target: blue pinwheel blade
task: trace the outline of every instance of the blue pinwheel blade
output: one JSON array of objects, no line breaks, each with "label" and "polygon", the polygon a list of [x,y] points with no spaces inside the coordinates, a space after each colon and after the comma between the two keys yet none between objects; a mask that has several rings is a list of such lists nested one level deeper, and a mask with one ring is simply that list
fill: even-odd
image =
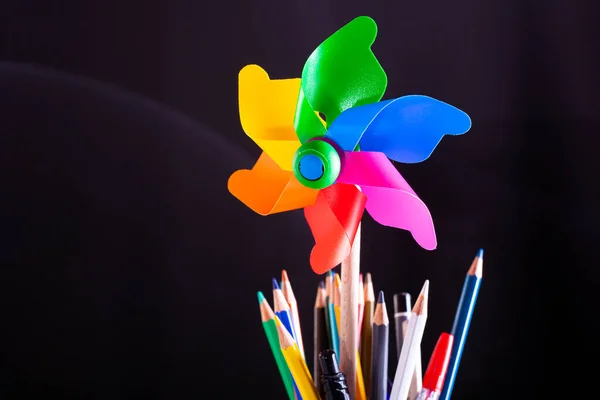
[{"label": "blue pinwheel blade", "polygon": [[350,108],[341,113],[329,128],[324,137],[334,141],[343,151],[353,151],[359,143],[366,131],[376,118],[378,114],[395,100],[387,100]]},{"label": "blue pinwheel blade", "polygon": [[[361,125],[370,117],[370,122],[366,128],[357,126],[354,131],[363,130],[362,136],[359,140],[360,150],[385,153],[392,160],[405,163],[417,163],[426,160],[432,153],[444,135],[458,135],[466,133],[471,128],[471,121],[468,115],[456,107],[430,97],[419,95],[410,95],[380,103],[387,103],[374,116],[373,109],[363,106],[350,109],[344,112],[350,114],[345,118],[355,121]],[[351,130],[347,130],[353,136],[357,135]],[[338,135],[344,135],[341,131]]]}]

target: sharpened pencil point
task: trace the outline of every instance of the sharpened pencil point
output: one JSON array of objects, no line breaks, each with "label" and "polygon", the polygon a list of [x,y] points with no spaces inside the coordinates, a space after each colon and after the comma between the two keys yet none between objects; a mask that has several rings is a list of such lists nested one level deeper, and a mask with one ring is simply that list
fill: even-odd
[{"label": "sharpened pencil point", "polygon": [[282,282],[284,282],[289,281],[288,275],[286,271],[287,270],[282,270]]},{"label": "sharpened pencil point", "polygon": [[423,296],[424,297],[428,297],[429,287],[429,280],[426,280],[422,288],[421,293]]},{"label": "sharpened pencil point", "polygon": [[279,290],[280,288],[278,283],[276,279],[274,278],[272,278],[272,282],[273,290]]},{"label": "sharpened pencil point", "polygon": [[384,292],[382,291],[380,291],[378,295],[377,303],[380,303],[381,304],[385,302],[384,297]]},{"label": "sharpened pencil point", "polygon": [[325,282],[323,281],[319,281],[318,286],[320,288],[326,289],[325,288]]},{"label": "sharpened pencil point", "polygon": [[265,297],[263,293],[261,292],[263,291],[259,291],[257,292],[258,300],[259,304],[261,304],[264,300],[265,302]]},{"label": "sharpened pencil point", "polygon": [[482,278],[483,270],[483,250],[481,249],[478,253],[476,257],[474,259],[466,275],[475,276],[478,278]]}]

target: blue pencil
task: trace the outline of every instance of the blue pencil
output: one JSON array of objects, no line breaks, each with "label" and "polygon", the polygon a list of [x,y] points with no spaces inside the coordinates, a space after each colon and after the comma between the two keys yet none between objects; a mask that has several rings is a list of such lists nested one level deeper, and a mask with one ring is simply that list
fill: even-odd
[{"label": "blue pencil", "polygon": [[[283,325],[295,340],[293,324],[289,305],[286,300],[284,295],[277,281],[274,277],[272,280],[273,292],[273,302],[275,315],[277,316]],[[301,400],[300,393],[295,382],[294,383],[294,388],[297,400]]]},{"label": "blue pencil", "polygon": [[331,336],[333,349],[337,356],[339,353],[339,333],[335,313],[335,309],[334,305],[331,300],[327,305],[328,309],[328,313]]},{"label": "blue pencil", "polygon": [[451,396],[468,333],[476,302],[482,278],[483,262],[483,249],[480,249],[467,273],[452,328],[451,333],[454,337],[454,342],[443,388],[439,400],[449,400]]}]

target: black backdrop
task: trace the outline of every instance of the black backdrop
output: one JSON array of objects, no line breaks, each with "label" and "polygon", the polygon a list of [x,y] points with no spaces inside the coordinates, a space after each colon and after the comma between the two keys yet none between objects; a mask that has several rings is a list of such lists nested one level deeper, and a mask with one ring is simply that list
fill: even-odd
[{"label": "black backdrop", "polygon": [[363,226],[362,270],[372,272],[376,290],[417,292],[425,279],[431,279],[430,315],[423,344],[425,360],[441,331],[449,330],[466,269],[480,246],[485,249],[485,276],[455,391],[454,399],[505,399],[539,395],[561,387],[585,391],[586,368],[579,362],[598,349],[591,342],[596,314],[592,307],[598,275],[595,241],[600,212],[597,184],[600,107],[595,97],[600,88],[598,46],[599,7],[596,1],[523,0],[489,1],[298,1],[210,2],[176,0],[145,2],[68,2],[22,1],[2,5],[0,16],[0,267],[0,398],[19,399],[34,395],[78,399],[124,399],[285,398],[261,327],[255,291],[270,293],[270,278],[287,269],[294,285],[309,346],[316,277],[307,265],[312,238],[300,211],[263,218],[254,214],[226,192],[226,179],[233,170],[252,165],[259,151],[241,130],[237,113],[237,73],[245,64],[258,63],[277,78],[297,77],[308,54],[327,36],[357,15],[371,15],[379,25],[379,36],[373,48],[389,77],[386,99],[416,92],[442,99],[470,113],[474,128],[462,137],[446,137],[429,161],[398,167],[433,212],[440,244],[434,253],[420,249],[407,232],[380,227],[366,216]]}]

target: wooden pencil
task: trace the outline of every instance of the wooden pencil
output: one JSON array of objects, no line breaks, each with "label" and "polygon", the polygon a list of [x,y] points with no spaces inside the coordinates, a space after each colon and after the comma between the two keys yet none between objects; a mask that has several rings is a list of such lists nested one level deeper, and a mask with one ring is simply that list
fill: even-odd
[{"label": "wooden pencil", "polygon": [[318,392],[321,393],[321,365],[319,356],[320,352],[328,349],[328,342],[326,326],[328,322],[325,317],[325,289],[324,284],[322,281],[319,285],[314,306],[314,341],[313,374],[313,379]]},{"label": "wooden pencil", "polygon": [[440,396],[440,400],[449,400],[451,396],[465,344],[467,336],[477,299],[482,279],[483,269],[483,249],[480,249],[477,254],[470,267],[465,278],[461,295],[455,316],[451,332],[454,338],[451,355],[442,391]]},{"label": "wooden pencil", "polygon": [[341,317],[340,312],[341,314],[341,293],[342,289],[341,280],[339,274],[335,274],[334,278],[333,293],[333,302],[334,306],[335,318],[338,329],[338,335],[340,335],[340,331],[341,325],[340,321]]},{"label": "wooden pencil", "polygon": [[412,312],[407,329],[407,333],[403,345],[394,380],[389,400],[406,400],[408,397],[411,381],[414,373],[416,360],[421,343],[426,323],[428,313],[427,308],[428,298],[429,282],[427,279],[413,307]]},{"label": "wooden pencil", "polygon": [[303,341],[298,308],[297,302],[294,294],[293,289],[286,270],[282,270],[282,284],[281,289],[284,296],[287,302],[290,307],[290,314],[292,321],[292,325],[294,332],[294,337],[298,345],[300,352],[305,359],[305,355]]},{"label": "wooden pencil", "polygon": [[329,313],[330,308],[329,304],[333,301],[332,300],[333,272],[332,270],[327,272],[325,279],[325,289],[326,293],[325,302],[325,314],[327,322],[326,327],[328,335],[328,341],[330,349],[334,349],[334,339],[332,335],[331,326],[331,321]]},{"label": "wooden pencil", "polygon": [[[411,314],[412,305],[411,304],[411,297],[409,293],[400,293],[394,295],[394,314],[396,337],[397,358],[399,359],[406,330]],[[408,400],[415,400],[422,388],[422,366],[421,351],[419,347],[418,353],[416,357],[415,370],[412,377],[409,391]]]},{"label": "wooden pencil", "polygon": [[300,396],[303,400],[321,400],[314,384],[310,373],[294,339],[284,326],[278,317],[276,315],[276,324],[280,347],[299,392]]},{"label": "wooden pencil", "polygon": [[341,278],[342,282],[341,293],[341,311],[340,346],[340,369],[346,376],[349,392],[352,399],[356,399],[357,352],[358,334],[358,297],[360,293],[359,283],[361,227],[359,223],[349,255],[341,264]]},{"label": "wooden pencil", "polygon": [[360,355],[363,375],[366,393],[370,393],[371,387],[372,367],[371,369],[372,355],[372,320],[374,311],[375,297],[371,274],[366,272],[363,291],[364,301],[363,322],[362,322],[360,346]]},{"label": "wooden pencil", "polygon": [[384,297],[383,291],[380,291],[374,312],[373,319],[372,344],[372,370],[371,393],[369,400],[387,400],[388,361],[389,320]]},{"label": "wooden pencil", "polygon": [[359,286],[360,290],[358,296],[358,322],[357,326],[358,326],[357,348],[360,349],[360,337],[362,329],[362,322],[364,314],[364,285],[363,276],[361,273],[359,276]]},{"label": "wooden pencil", "polygon": [[366,391],[365,392],[364,382],[364,378],[362,372],[362,368],[360,359],[360,355],[358,349],[356,351],[357,366],[356,383],[356,400],[367,400]]},{"label": "wooden pencil", "polygon": [[336,314],[334,302],[334,286],[332,282],[331,293],[328,303],[327,302],[328,315],[330,330],[331,337],[332,341],[332,348],[336,354],[339,354],[339,343],[338,324],[336,320]]},{"label": "wooden pencil", "polygon": [[279,344],[274,312],[268,303],[262,292],[258,291],[258,298],[261,316],[262,324],[270,347],[276,362],[276,364],[284,384],[285,389],[290,400],[295,400],[294,390],[294,386],[291,373],[288,367]]},{"label": "wooden pencil", "polygon": [[[282,292],[276,279],[274,277],[272,280],[273,292],[274,310],[275,314],[278,319],[288,331],[291,336],[295,341],[294,335],[293,324],[289,305]],[[297,385],[294,380],[294,390],[296,394],[296,398],[299,393]]]},{"label": "wooden pencil", "polygon": [[281,321],[292,336],[294,338],[294,333],[293,324],[292,320],[290,307],[282,292],[276,279],[274,278],[272,279],[273,291],[273,299],[274,311],[276,315]]}]

